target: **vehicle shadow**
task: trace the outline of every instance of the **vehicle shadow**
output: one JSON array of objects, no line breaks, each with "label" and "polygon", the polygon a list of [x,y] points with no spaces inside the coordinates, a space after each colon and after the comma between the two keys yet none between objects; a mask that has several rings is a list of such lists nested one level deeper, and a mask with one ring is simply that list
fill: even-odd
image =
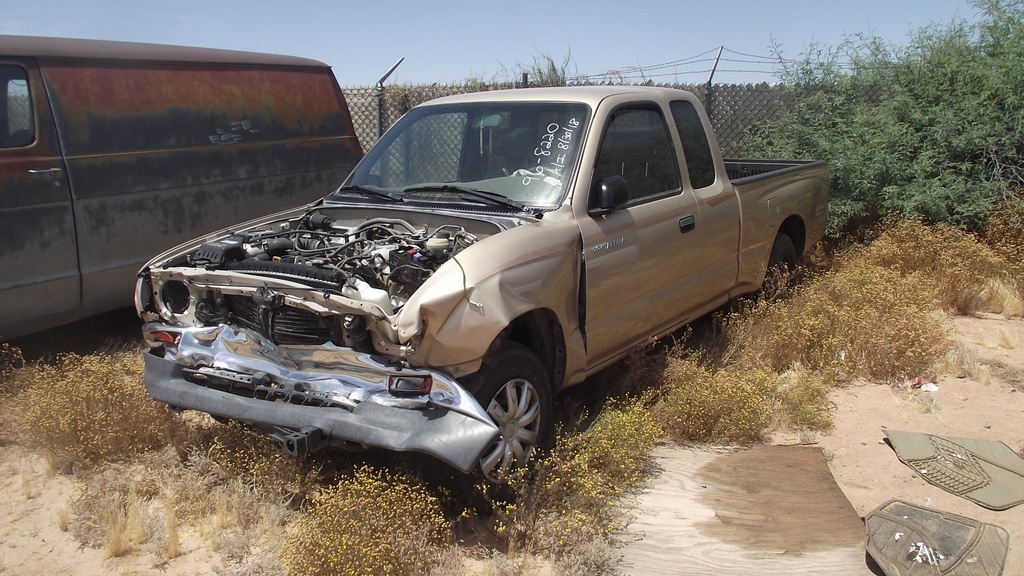
[{"label": "vehicle shadow", "polygon": [[10,345],[19,348],[26,361],[52,362],[58,355],[68,353],[86,355],[101,352],[113,352],[138,347],[141,342],[141,329],[142,323],[133,308],[124,308],[85,319],[66,325],[14,339],[8,341]]}]

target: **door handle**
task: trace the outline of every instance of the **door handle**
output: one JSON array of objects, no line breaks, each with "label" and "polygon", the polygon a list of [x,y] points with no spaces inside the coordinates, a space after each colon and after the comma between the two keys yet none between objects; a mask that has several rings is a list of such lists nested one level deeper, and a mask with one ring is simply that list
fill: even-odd
[{"label": "door handle", "polygon": [[51,168],[47,169],[36,169],[28,170],[28,174],[29,178],[38,179],[56,179],[62,177],[63,171],[61,168]]},{"label": "door handle", "polygon": [[694,215],[685,215],[678,220],[680,233],[685,233],[694,230],[696,224]]}]

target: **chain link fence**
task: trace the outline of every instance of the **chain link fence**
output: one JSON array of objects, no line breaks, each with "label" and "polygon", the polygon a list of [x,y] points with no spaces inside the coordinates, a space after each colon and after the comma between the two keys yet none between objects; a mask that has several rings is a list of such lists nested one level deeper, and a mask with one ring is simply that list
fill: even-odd
[{"label": "chain link fence", "polygon": [[[725,156],[734,156],[739,142],[747,131],[758,124],[778,117],[796,98],[796,92],[787,86],[762,84],[752,85],[713,85],[709,91],[707,85],[674,84],[665,86],[693,92],[704,104]],[[359,87],[343,89],[351,112],[357,135],[365,152],[374,144],[381,134],[403,114],[417,104],[443,96],[516,87],[510,84],[482,84],[414,86]]]}]

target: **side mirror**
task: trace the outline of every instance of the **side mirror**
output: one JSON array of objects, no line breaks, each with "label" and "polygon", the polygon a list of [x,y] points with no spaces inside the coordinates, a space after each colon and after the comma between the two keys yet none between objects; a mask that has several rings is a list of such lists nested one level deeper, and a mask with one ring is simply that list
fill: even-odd
[{"label": "side mirror", "polygon": [[619,209],[626,205],[629,200],[629,193],[626,181],[621,175],[615,175],[604,178],[594,193],[592,205],[588,211],[591,216],[599,216],[607,214]]}]

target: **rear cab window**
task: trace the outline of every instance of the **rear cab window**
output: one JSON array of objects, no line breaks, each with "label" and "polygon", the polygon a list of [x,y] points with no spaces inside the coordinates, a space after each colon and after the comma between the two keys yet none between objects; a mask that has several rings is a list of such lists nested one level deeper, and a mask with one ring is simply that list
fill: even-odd
[{"label": "rear cab window", "polygon": [[701,121],[699,114],[691,102],[685,101],[674,101],[669,105],[681,140],[689,178],[691,186],[695,189],[703,188],[714,183],[716,178],[714,160],[705,129]]}]

